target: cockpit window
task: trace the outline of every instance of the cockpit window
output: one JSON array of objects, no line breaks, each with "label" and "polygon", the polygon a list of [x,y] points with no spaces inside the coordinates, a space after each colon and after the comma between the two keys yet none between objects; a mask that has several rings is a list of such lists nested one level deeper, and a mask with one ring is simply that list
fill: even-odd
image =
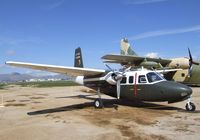
[{"label": "cockpit window", "polygon": [[145,75],[140,75],[138,79],[138,82],[141,83],[146,83],[147,82],[146,79]]},{"label": "cockpit window", "polygon": [[155,72],[151,72],[147,74],[147,78],[149,82],[149,83],[159,81],[164,79],[160,77],[162,76],[160,76],[156,73]]}]

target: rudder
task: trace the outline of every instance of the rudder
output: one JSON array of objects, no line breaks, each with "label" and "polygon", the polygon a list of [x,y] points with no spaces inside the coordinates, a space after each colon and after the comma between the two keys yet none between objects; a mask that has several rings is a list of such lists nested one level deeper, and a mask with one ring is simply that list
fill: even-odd
[{"label": "rudder", "polygon": [[129,42],[128,43],[128,39],[125,38],[121,40],[120,45],[121,49],[120,47],[121,53],[121,55],[133,55],[137,56],[137,54],[133,51]]},{"label": "rudder", "polygon": [[78,67],[83,68],[83,64],[82,55],[81,49],[79,46],[75,51],[75,58],[74,63],[74,67]]}]

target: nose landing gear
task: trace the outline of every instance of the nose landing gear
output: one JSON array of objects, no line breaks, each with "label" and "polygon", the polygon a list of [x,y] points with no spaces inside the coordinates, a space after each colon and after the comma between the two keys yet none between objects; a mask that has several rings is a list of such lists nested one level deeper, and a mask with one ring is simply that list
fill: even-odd
[{"label": "nose landing gear", "polygon": [[190,99],[189,97],[185,107],[187,111],[195,111],[196,109],[196,108],[195,104],[191,102],[191,96]]}]

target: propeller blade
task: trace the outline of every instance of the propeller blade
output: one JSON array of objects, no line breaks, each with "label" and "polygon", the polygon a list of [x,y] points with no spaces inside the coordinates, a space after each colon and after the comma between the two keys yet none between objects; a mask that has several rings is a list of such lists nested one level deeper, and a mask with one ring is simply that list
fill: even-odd
[{"label": "propeller blade", "polygon": [[120,89],[121,91],[120,84],[121,80],[118,80],[117,83],[117,99],[120,99]]},{"label": "propeller blade", "polygon": [[190,49],[188,47],[189,59],[192,63],[193,60]]},{"label": "propeller blade", "polygon": [[120,84],[122,79],[125,75],[125,72],[130,70],[132,68],[130,67],[129,67],[125,69],[122,71],[114,71],[109,65],[105,64],[105,66],[113,72],[112,77],[116,82],[117,90],[116,88],[117,92],[116,90],[117,94],[117,99],[120,99],[121,85]]},{"label": "propeller blade", "polygon": [[188,70],[188,77],[191,77],[192,75],[192,65]]},{"label": "propeller blade", "polygon": [[193,61],[192,55],[190,49],[188,47],[189,59],[189,60],[191,64],[189,65],[196,64],[194,65],[199,65],[199,62],[197,62]]},{"label": "propeller blade", "polygon": [[192,70],[191,67],[192,69],[192,64],[193,60],[190,49],[188,47],[189,58],[189,62],[188,75],[189,77],[191,74]]},{"label": "propeller blade", "polygon": [[109,70],[113,71],[113,70],[109,65],[105,64],[105,65]]},{"label": "propeller blade", "polygon": [[192,55],[190,49],[188,47],[189,59],[189,64],[188,73],[188,77],[191,77],[192,75],[192,67],[193,69],[192,65],[194,64],[195,65],[199,65],[199,62],[197,62],[193,61]]},{"label": "propeller blade", "polygon": [[199,65],[199,62],[193,61],[192,60],[192,64],[197,65]]},{"label": "propeller blade", "polygon": [[131,66],[127,68],[126,68],[123,73],[122,75],[124,75],[125,72],[130,71],[132,67]]}]

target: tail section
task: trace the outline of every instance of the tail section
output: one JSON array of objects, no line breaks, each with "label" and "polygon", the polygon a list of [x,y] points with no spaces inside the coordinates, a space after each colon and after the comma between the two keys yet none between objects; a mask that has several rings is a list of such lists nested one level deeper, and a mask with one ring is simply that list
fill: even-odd
[{"label": "tail section", "polygon": [[121,51],[121,55],[133,55],[137,56],[137,54],[133,51],[129,42],[128,43],[128,39],[125,38],[121,40],[121,45],[120,43]]},{"label": "tail section", "polygon": [[74,67],[78,67],[83,68],[83,63],[82,56],[81,49],[79,46],[75,51],[75,58],[74,63]]}]

